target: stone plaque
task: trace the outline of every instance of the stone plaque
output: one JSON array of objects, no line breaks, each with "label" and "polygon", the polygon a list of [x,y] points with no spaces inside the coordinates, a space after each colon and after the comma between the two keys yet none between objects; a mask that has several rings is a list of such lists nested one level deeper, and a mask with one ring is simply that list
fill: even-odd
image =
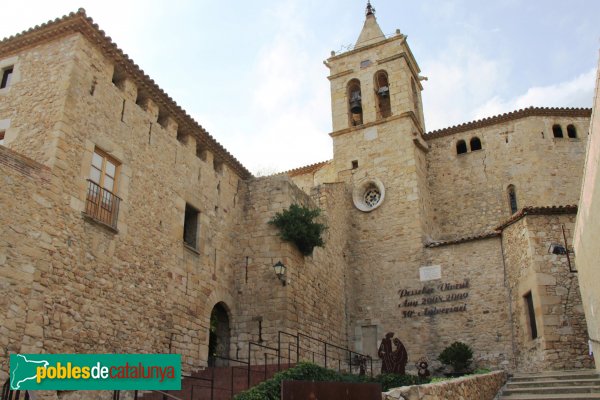
[{"label": "stone plaque", "polygon": [[439,265],[433,265],[431,266],[424,266],[420,268],[420,281],[428,281],[432,280],[441,279],[441,266]]},{"label": "stone plaque", "polygon": [[371,140],[377,139],[378,135],[377,130],[375,127],[371,127],[371,128],[366,129],[364,133],[364,139],[368,141],[373,141]]}]

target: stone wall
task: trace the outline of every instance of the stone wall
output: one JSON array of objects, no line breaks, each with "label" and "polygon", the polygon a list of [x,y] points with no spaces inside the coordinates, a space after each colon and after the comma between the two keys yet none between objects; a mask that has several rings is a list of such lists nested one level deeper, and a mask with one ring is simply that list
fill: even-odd
[{"label": "stone wall", "polygon": [[[597,266],[600,259],[600,246],[598,246],[598,237],[600,237],[600,114],[600,69],[596,79],[596,87],[589,141],[587,151],[580,199],[574,237],[574,246],[577,257],[577,268],[579,272],[580,288],[587,322],[587,326],[590,342],[596,360],[600,357],[600,316],[596,310],[600,310],[600,296],[598,292],[598,282],[600,282],[600,270]],[[600,370],[600,362],[596,361],[596,369]]]},{"label": "stone wall", "polygon": [[[432,150],[427,154],[429,187],[433,201],[435,223],[439,226],[439,235],[433,239],[445,239],[476,234],[494,227],[511,215],[507,191],[509,185],[515,185],[518,207],[576,204],[578,200],[589,119],[582,117],[537,117],[531,116],[445,136],[426,139]],[[482,144],[482,150],[457,155],[456,142],[463,139],[468,144],[472,137],[478,137]],[[553,138],[552,124],[561,124],[565,138]],[[568,124],[575,124],[578,137],[573,139],[567,137],[566,128]]]},{"label": "stone wall", "polygon": [[[343,195],[343,188],[338,185],[324,185],[315,189],[312,199],[284,177],[272,177],[248,181],[244,190],[245,211],[244,217],[237,229],[245,233],[238,244],[248,261],[247,271],[241,271],[236,278],[237,295],[236,301],[239,305],[239,313],[233,334],[238,340],[238,355],[245,357],[248,342],[252,341],[270,346],[277,346],[279,330],[293,334],[300,333],[341,346],[346,346],[345,291],[345,266],[343,260],[345,249],[346,218],[345,209],[333,207]],[[267,222],[293,203],[322,208],[323,212],[321,219],[328,227],[324,235],[325,244],[323,248],[315,248],[311,256],[303,256],[292,244],[281,241],[276,228]],[[287,268],[285,287],[277,280],[272,267],[277,261],[282,261]],[[285,334],[282,338],[282,348],[287,349],[291,340],[293,347],[291,356],[295,358],[295,341]],[[317,349],[318,343],[304,340],[301,346],[306,349]],[[301,357],[308,357],[306,351]]]},{"label": "stone wall", "polygon": [[[212,152],[198,154],[193,136],[177,138],[177,124],[167,118],[159,119],[160,111],[152,99],[139,100],[135,84],[127,80],[118,85],[113,84],[113,64],[81,34],[18,53],[19,60],[29,60],[48,50],[66,65],[40,73],[23,66],[20,79],[5,96],[8,104],[20,97],[11,126],[17,133],[6,145],[52,166],[49,190],[53,197],[41,207],[31,198],[18,203],[18,212],[4,208],[2,214],[3,226],[14,225],[19,211],[28,216],[20,230],[38,232],[20,253],[1,254],[7,266],[1,274],[25,264],[33,278],[32,286],[39,289],[24,309],[24,296],[6,296],[6,315],[24,317],[9,336],[15,338],[8,351],[87,352],[172,352],[182,354],[183,370],[197,369],[206,364],[209,318],[213,305],[223,300],[233,311],[233,272],[244,261],[237,258],[235,224],[243,212],[237,195],[240,178],[226,165],[213,160]],[[92,154],[97,147],[120,162],[117,195],[122,198],[116,232],[83,216]],[[187,202],[200,211],[198,248],[194,251],[183,244],[184,211]],[[46,91],[37,91],[41,75],[62,90],[60,99],[53,101],[46,100]],[[38,105],[49,102],[48,114],[37,115]],[[32,67],[44,64],[31,61]]]},{"label": "stone wall", "polygon": [[382,400],[419,400],[440,399],[455,400],[453,399],[470,400],[493,400],[506,381],[508,375],[503,371],[495,371],[487,374],[468,376],[432,384],[404,387],[391,390],[382,394]]},{"label": "stone wall", "polygon": [[0,203],[3,211],[0,215],[0,269],[1,273],[0,294],[0,368],[0,380],[4,381],[8,376],[8,364],[9,354],[20,351],[42,352],[42,344],[37,338],[43,336],[44,319],[43,292],[47,290],[47,283],[39,282],[42,271],[52,270],[51,257],[54,250],[53,237],[58,228],[52,226],[56,217],[53,208],[56,194],[52,192],[49,183],[52,174],[48,168],[0,145],[0,187],[10,190],[0,190]]},{"label": "stone wall", "polygon": [[[524,371],[539,371],[557,369],[590,368],[591,360],[587,354],[587,334],[577,274],[570,271],[569,260],[573,270],[576,266],[575,254],[563,255],[550,254],[549,249],[552,244],[564,244],[562,226],[569,244],[571,239],[575,217],[572,213],[562,215],[529,215],[506,227],[503,232],[503,245],[507,276],[507,282],[510,286],[511,306],[513,315],[512,324],[516,346],[516,358],[518,369]],[[537,329],[537,337],[533,339],[529,321],[531,317],[524,296],[531,292]]]},{"label": "stone wall", "polygon": [[65,97],[69,79],[73,66],[72,60],[76,51],[77,35],[73,34],[56,41],[39,44],[25,51],[0,55],[0,63],[3,67],[13,65],[15,73],[10,86],[0,90],[0,121],[4,121],[7,126],[4,145],[39,162],[49,166],[53,165],[55,157],[54,153],[58,124],[65,105]]},{"label": "stone wall", "polygon": [[[512,338],[510,328],[510,311],[507,305],[508,293],[505,287],[500,242],[496,237],[462,243],[440,246],[427,249],[424,265],[440,265],[442,279],[422,282],[423,286],[435,287],[436,292],[426,296],[408,296],[409,300],[417,300],[438,295],[445,299],[449,295],[467,293],[467,298],[434,304],[430,307],[444,308],[466,305],[465,311],[421,317],[408,318],[413,335],[419,337],[421,342],[420,347],[427,349],[427,355],[434,367],[439,366],[437,358],[443,349],[458,340],[469,345],[474,351],[473,367],[501,369],[509,369],[513,367],[512,358]],[[440,292],[438,287],[444,283],[458,283],[468,280],[469,288],[463,289]],[[423,306],[418,307],[403,307],[398,310],[422,310]]]}]

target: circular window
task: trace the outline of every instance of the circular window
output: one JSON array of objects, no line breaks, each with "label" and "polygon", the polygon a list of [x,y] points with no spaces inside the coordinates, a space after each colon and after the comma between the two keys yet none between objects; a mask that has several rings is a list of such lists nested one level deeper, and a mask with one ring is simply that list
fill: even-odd
[{"label": "circular window", "polygon": [[372,188],[366,191],[364,198],[364,202],[371,208],[375,206],[379,203],[381,196],[380,192],[376,188]]},{"label": "circular window", "polygon": [[385,193],[384,187],[380,180],[375,178],[367,178],[358,183],[353,190],[353,200],[355,207],[364,212],[369,212],[380,206],[384,199]]}]

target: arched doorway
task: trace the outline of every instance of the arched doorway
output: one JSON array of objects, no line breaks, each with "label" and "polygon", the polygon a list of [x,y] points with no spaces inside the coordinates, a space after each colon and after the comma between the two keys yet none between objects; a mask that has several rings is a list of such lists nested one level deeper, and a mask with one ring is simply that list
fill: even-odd
[{"label": "arched doorway", "polygon": [[209,337],[209,347],[208,360],[209,366],[223,366],[228,365],[227,360],[222,358],[229,358],[230,334],[230,328],[228,312],[225,303],[219,302],[213,307],[210,318]]}]

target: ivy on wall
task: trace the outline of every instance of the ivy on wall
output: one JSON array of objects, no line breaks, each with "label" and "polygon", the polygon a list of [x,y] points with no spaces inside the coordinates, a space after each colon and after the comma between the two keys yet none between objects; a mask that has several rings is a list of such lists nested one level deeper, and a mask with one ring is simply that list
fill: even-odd
[{"label": "ivy on wall", "polygon": [[279,229],[279,235],[282,240],[294,243],[303,255],[308,255],[312,254],[314,247],[322,247],[324,243],[322,238],[322,234],[327,227],[323,224],[314,221],[321,213],[320,208],[312,209],[308,207],[292,204],[289,208],[278,213],[268,222]]}]

